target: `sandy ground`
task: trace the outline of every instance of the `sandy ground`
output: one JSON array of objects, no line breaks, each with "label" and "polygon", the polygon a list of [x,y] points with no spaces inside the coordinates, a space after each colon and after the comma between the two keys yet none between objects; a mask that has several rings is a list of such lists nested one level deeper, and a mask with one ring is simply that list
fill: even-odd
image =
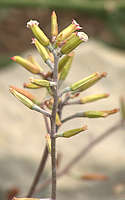
[{"label": "sandy ground", "polygon": [[[0,127],[0,181],[1,199],[5,199],[3,196],[7,190],[13,187],[19,187],[21,196],[26,194],[38,165],[45,143],[44,136],[46,132],[44,122],[41,114],[29,110],[16,100],[8,91],[8,85],[14,85],[21,87],[24,81],[25,83],[31,75],[19,66],[14,64],[15,65],[2,70],[0,74],[1,95],[0,102],[1,111],[0,120],[1,120]],[[81,174],[94,173],[101,173],[109,177],[107,181],[80,181],[71,176],[65,176],[58,180],[58,199],[62,200],[67,199],[75,199],[80,200],[84,199],[89,200],[93,199],[94,200],[121,200],[125,199],[125,139],[124,130],[121,129],[95,147],[85,158],[80,160],[72,169],[72,173],[76,176]],[[82,94],[85,95],[99,93],[109,93],[111,94],[110,98],[86,105],[69,107],[64,108],[64,117],[79,110],[100,110],[111,109],[119,107],[119,96],[124,95],[125,73],[125,62],[124,57],[125,53],[107,47],[94,41],[91,41],[76,50],[76,54],[71,71],[66,81],[65,86],[96,71],[102,72],[104,71],[108,73],[108,76],[93,87]],[[62,163],[61,168],[88,143],[114,124],[120,119],[120,113],[110,116],[104,119],[75,119],[66,123],[62,126],[61,131],[81,126],[84,124],[88,124],[88,131],[82,135],[82,133],[70,139],[59,139],[57,143],[57,150],[63,153]],[[50,161],[49,161],[42,182],[50,173]],[[41,91],[34,91],[39,99],[41,95]],[[38,59],[41,62],[39,55],[35,52],[32,52]],[[45,91],[44,90],[42,94],[43,99],[45,95]],[[45,191],[43,191],[43,195],[46,196]],[[27,51],[26,55],[30,53]]]}]

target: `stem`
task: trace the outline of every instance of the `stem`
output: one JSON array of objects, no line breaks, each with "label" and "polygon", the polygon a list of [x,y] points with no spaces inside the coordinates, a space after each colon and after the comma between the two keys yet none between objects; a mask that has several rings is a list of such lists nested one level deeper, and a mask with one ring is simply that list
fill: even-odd
[{"label": "stem", "polygon": [[27,198],[33,197],[32,196],[39,181],[41,175],[44,169],[48,156],[48,149],[47,144],[44,150],[44,153],[43,153],[41,161],[36,174],[31,186],[31,187],[27,195]]},{"label": "stem", "polygon": [[[121,121],[117,123],[110,128],[98,137],[85,146],[81,151],[81,152],[78,153],[64,168],[64,169],[61,170],[57,175],[58,178],[67,173],[71,168],[72,167],[76,164],[78,164],[78,161],[82,158],[83,158],[97,145],[113,133],[117,131],[122,125]],[[44,188],[49,184],[51,183],[52,179],[50,178],[51,179],[47,179],[38,189],[37,187],[37,191],[39,191]]]},{"label": "stem", "polygon": [[[54,100],[52,112],[51,119],[51,156],[52,172],[52,185],[51,198],[54,200],[56,199],[56,138],[55,140],[54,135],[56,132],[56,116],[58,101],[58,84],[54,87],[53,88],[53,94],[54,94],[53,96]],[[54,67],[53,76],[53,80],[56,84],[58,81],[58,59],[59,59],[54,53]]]},{"label": "stem", "polygon": [[[39,181],[41,174],[42,174],[45,167],[46,162],[48,157],[48,149],[46,144],[42,157],[42,158],[40,162],[39,166],[34,178],[31,186],[27,195],[27,199],[28,198],[32,197],[33,193],[34,195],[35,189]],[[50,131],[47,117],[43,115],[47,131],[49,133]]]}]

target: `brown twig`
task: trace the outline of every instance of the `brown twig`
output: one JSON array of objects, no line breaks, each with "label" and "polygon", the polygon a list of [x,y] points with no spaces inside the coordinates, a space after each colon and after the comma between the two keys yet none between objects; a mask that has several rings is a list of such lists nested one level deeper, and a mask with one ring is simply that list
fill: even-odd
[{"label": "brown twig", "polygon": [[[34,178],[31,186],[28,192],[27,197],[28,198],[32,197],[32,196],[34,193],[36,187],[42,174],[45,167],[46,162],[48,157],[48,149],[46,144],[42,157],[42,158],[40,162],[39,166]],[[49,125],[47,117],[43,115],[47,131],[49,134],[50,130]]]},{"label": "brown twig", "polygon": [[[115,132],[120,128],[121,128],[121,121],[117,123],[110,128],[101,135],[99,136],[84,147],[81,151],[81,152],[76,155],[64,168],[63,170],[58,173],[57,174],[58,179],[60,176],[61,178],[61,176],[66,174],[71,168],[72,167],[82,158],[83,158],[98,144],[109,136]],[[51,178],[47,179],[40,187],[39,185],[39,189],[38,187],[36,191],[37,191],[37,192],[41,190],[49,184],[50,184],[52,179]]]}]

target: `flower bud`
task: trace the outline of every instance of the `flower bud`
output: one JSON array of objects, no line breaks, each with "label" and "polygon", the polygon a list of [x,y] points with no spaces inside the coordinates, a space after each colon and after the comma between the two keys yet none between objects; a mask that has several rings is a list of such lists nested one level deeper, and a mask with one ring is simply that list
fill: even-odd
[{"label": "flower bud", "polygon": [[58,73],[60,73],[63,69],[68,61],[70,60],[70,62],[72,62],[74,55],[74,54],[72,51],[70,54],[63,56],[62,60],[61,58],[58,64]]},{"label": "flower bud", "polygon": [[19,56],[14,56],[12,57],[11,58],[11,59],[21,65],[29,71],[35,74],[38,74],[42,72],[43,70],[37,63],[37,65],[32,63],[32,62],[29,61]]},{"label": "flower bud", "polygon": [[42,87],[42,86],[34,84],[30,82],[31,83],[24,83],[23,87],[24,85],[24,88],[34,89],[38,89]]},{"label": "flower bud", "polygon": [[56,124],[57,126],[61,126],[62,124],[59,116],[57,112],[56,115]]},{"label": "flower bud", "polygon": [[14,87],[10,87],[10,89],[9,89],[12,94],[20,101],[26,106],[31,109],[33,109],[34,103],[28,98],[14,89],[12,88]]},{"label": "flower bud", "polygon": [[92,95],[84,97],[79,100],[81,105],[82,104],[83,104],[95,101],[97,101],[97,100],[109,97],[109,94],[95,94],[97,95]]},{"label": "flower bud", "polygon": [[77,46],[83,42],[86,42],[88,39],[87,33],[86,35],[84,32],[78,32],[72,35],[74,36],[72,37],[68,40],[67,41],[62,47],[60,51],[61,54],[67,54],[74,50]]},{"label": "flower bud", "polygon": [[58,28],[57,17],[55,11],[53,11],[51,17],[51,28],[52,42],[54,42],[55,41],[56,37],[58,34]]},{"label": "flower bud", "polygon": [[71,85],[71,90],[75,92],[81,92],[91,87],[92,86],[98,81],[103,78],[107,75],[106,72],[104,72],[100,74],[99,73],[95,73],[87,77],[86,78],[79,81]]},{"label": "flower bud", "polygon": [[50,59],[49,53],[48,53],[46,48],[41,44],[40,43],[36,38],[33,38],[32,41],[33,45],[34,43],[36,47],[40,54],[42,58],[48,66],[52,69],[54,68],[53,64]]},{"label": "flower bud", "polygon": [[51,81],[39,79],[35,79],[31,77],[30,79],[31,83],[33,83],[40,86],[45,87],[55,86],[56,84],[56,83]]},{"label": "flower bud", "polygon": [[32,110],[34,110],[43,114],[47,116],[48,117],[52,116],[50,114],[50,113],[41,108],[37,105],[34,103],[28,98],[24,95],[17,91],[12,87],[9,88],[11,89],[9,89],[12,94],[21,102],[26,106]]},{"label": "flower bud", "polygon": [[30,93],[27,91],[23,89],[18,88],[14,86],[10,86],[10,88],[14,90],[23,95],[29,99],[34,103],[38,105],[40,105],[40,102],[37,101],[35,96],[34,96]]},{"label": "flower bud", "polygon": [[81,28],[78,23],[74,20],[72,20],[72,24],[71,24],[63,30],[61,31],[57,37],[56,42],[57,40],[57,43],[64,40],[70,36],[71,34],[77,30],[80,30]]},{"label": "flower bud", "polygon": [[49,39],[47,37],[44,33],[39,27],[38,25],[40,25],[38,24],[40,23],[35,20],[29,20],[31,21],[27,22],[27,28],[30,28],[32,31],[34,35],[39,41],[43,46],[48,46],[50,43]]},{"label": "flower bud", "polygon": [[87,130],[87,126],[86,125],[80,128],[72,129],[68,131],[61,133],[56,133],[55,135],[56,139],[58,137],[64,137],[68,138],[73,136],[83,131]]},{"label": "flower bud", "polygon": [[48,149],[48,152],[51,153],[51,139],[49,134],[45,134],[47,135],[45,136]]},{"label": "flower bud", "polygon": [[[65,80],[68,74],[71,67],[72,62],[74,54],[72,53],[70,53],[70,54],[67,59],[67,60],[64,65],[60,73],[59,77],[59,81],[62,81],[60,83]],[[65,60],[66,60],[66,59],[65,58]]]},{"label": "flower bud", "polygon": [[106,110],[100,111],[88,111],[81,113],[77,113],[77,116],[80,117],[96,118],[105,117],[109,116],[109,115],[117,113],[119,110],[120,109],[112,109],[114,110],[110,110],[104,111]]},{"label": "flower bud", "polygon": [[78,81],[74,83],[70,86],[65,88],[64,89],[62,93],[65,93],[70,91],[81,92],[78,90],[82,89],[80,88],[84,86],[85,88],[85,84],[88,84],[90,80],[93,81],[94,81],[96,77],[96,80],[99,75],[99,74],[100,73],[96,72],[90,75],[91,76],[85,77],[85,78]]},{"label": "flower bud", "polygon": [[43,72],[43,70],[39,64],[37,63],[33,56],[29,55],[27,58],[27,60],[28,60],[33,64],[42,70],[40,71]]}]

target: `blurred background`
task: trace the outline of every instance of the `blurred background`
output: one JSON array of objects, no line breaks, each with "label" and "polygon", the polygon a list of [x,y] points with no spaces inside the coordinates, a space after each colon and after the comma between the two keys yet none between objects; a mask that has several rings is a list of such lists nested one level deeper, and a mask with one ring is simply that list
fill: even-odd
[{"label": "blurred background", "polygon": [[[18,87],[22,87],[22,84],[32,75],[28,72],[12,62],[9,57],[16,55],[21,55],[25,57],[30,54],[34,54],[37,59],[42,62],[38,54],[32,46],[31,42],[32,34],[30,30],[26,28],[26,23],[31,19],[35,19],[40,22],[40,26],[50,39],[50,19],[52,10],[55,10],[58,16],[59,30],[61,30],[71,23],[71,19],[75,19],[89,36],[89,43],[82,45],[76,51],[76,55],[73,64],[73,68],[68,77],[65,84],[68,85],[73,82],[96,71],[105,71],[109,73],[108,78],[84,94],[99,93],[110,93],[111,97],[107,100],[102,100],[102,102],[92,104],[83,108],[88,109],[111,109],[115,107],[120,107],[119,102],[120,95],[124,96],[125,70],[125,0],[65,0],[61,1],[57,0],[0,0],[0,74],[1,96],[0,101],[1,113],[0,118],[1,122],[0,127],[0,150],[0,200],[10,200],[9,195],[14,192],[19,194],[19,196],[25,196],[29,188],[36,170],[39,163],[45,142],[44,135],[40,133],[45,131],[45,127],[44,122],[37,113],[33,113],[17,102],[8,92],[8,85],[12,84]],[[100,144],[81,161],[73,169],[75,176],[70,175],[59,180],[58,187],[58,198],[61,200],[74,198],[80,200],[84,199],[89,200],[93,199],[98,200],[121,200],[125,199],[125,152],[124,141],[125,137],[123,128],[116,132],[118,133],[112,135],[109,139]],[[89,130],[87,136],[77,136],[70,141],[59,141],[57,148],[62,155],[62,168],[76,153],[76,145],[79,151],[84,145],[88,144],[94,138],[104,132],[105,129],[116,123],[120,118],[120,114],[115,115],[105,119],[85,120],[84,124],[88,124]],[[107,177],[106,181],[80,181],[76,179],[78,174],[101,174]],[[72,122],[67,123],[62,129],[77,127],[84,123],[81,119],[72,125]],[[42,183],[46,177],[50,176],[50,158],[43,177],[41,179]],[[47,197],[50,187],[35,195],[39,197],[43,196]],[[65,115],[82,108],[76,107],[65,111]],[[39,98],[40,94],[36,94]]]}]

